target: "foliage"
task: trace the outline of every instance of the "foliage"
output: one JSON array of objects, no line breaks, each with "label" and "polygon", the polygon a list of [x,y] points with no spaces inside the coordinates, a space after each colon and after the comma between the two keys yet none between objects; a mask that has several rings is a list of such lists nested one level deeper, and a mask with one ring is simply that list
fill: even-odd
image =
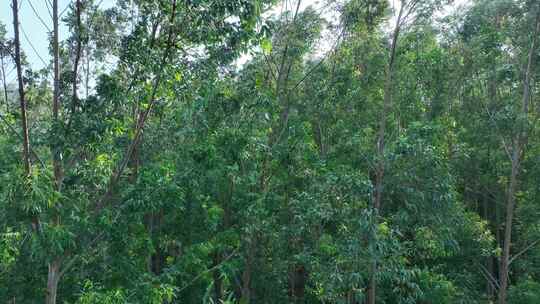
[{"label": "foliage", "polygon": [[[540,63],[540,53],[530,51],[538,8],[532,0],[477,0],[450,14],[449,1],[401,0],[404,14],[396,32],[388,31],[400,10],[393,1],[373,0],[330,1],[306,7],[295,1],[232,0],[228,1],[118,0],[104,8],[99,1],[83,0],[71,3],[60,21],[70,32],[60,43],[59,115],[53,114],[52,64],[37,72],[24,62],[32,166],[30,172],[23,171],[19,101],[8,82],[5,105],[0,110],[0,303],[37,303],[50,298],[57,275],[57,303],[367,303],[369,287],[376,285],[376,303],[428,304],[495,303],[501,257],[516,136],[528,135],[519,163],[515,213],[512,222],[509,303],[535,303],[540,301],[540,229],[538,201],[540,176],[537,92],[540,64],[532,65],[530,111],[524,113],[521,104],[527,55]],[[13,43],[0,22],[0,56],[11,69]],[[384,171],[381,208],[372,208],[379,163]],[[379,152],[380,124],[385,120],[384,149]],[[389,67],[392,38],[396,38],[394,62]],[[385,112],[385,96],[392,95],[390,109]]]}]

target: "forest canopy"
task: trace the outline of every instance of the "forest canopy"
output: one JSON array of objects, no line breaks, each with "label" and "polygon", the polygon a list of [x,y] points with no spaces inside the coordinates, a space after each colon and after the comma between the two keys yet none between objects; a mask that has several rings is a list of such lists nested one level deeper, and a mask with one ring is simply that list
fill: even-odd
[{"label": "forest canopy", "polygon": [[[61,304],[166,303],[258,304],[288,303],[341,304],[540,304],[540,0],[115,0],[44,0],[42,9],[35,0],[1,0],[9,3],[9,18],[0,22],[0,302]],[[46,29],[47,46],[36,46],[22,28],[29,17]]]}]

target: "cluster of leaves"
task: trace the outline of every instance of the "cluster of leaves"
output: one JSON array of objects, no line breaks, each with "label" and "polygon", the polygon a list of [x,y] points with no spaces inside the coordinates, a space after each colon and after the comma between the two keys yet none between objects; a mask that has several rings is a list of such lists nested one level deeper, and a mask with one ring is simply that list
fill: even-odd
[{"label": "cluster of leaves", "polygon": [[[82,1],[82,27],[77,22],[77,7],[71,6],[64,20],[72,35],[61,43],[60,119],[52,119],[48,68],[34,74],[27,65],[32,169],[30,176],[24,173],[19,160],[20,150],[16,96],[10,95],[0,123],[0,302],[34,303],[46,298],[53,266],[59,264],[58,303],[361,303],[366,301],[371,279],[377,284],[377,303],[492,303],[496,289],[509,161],[505,149],[521,120],[529,120],[531,137],[525,157],[516,213],[516,256],[508,303],[535,303],[540,296],[540,250],[534,245],[540,237],[537,197],[540,168],[537,113],[521,118],[517,113],[523,58],[530,43],[531,1],[492,0],[475,1],[470,8],[435,22],[434,17],[447,1],[401,1],[406,15],[397,38],[392,87],[388,86],[390,47],[386,26],[400,9],[383,0],[328,1],[338,22],[312,7],[303,9],[284,0],[281,15],[269,14],[279,8],[273,0],[196,1],[120,0],[104,11],[94,0]],[[381,209],[372,209],[376,164],[384,163],[383,201]],[[387,121],[386,146],[381,156],[376,149],[380,119]],[[73,76],[77,43],[83,47],[84,73]],[[380,118],[387,92],[393,93],[392,111]],[[54,151],[60,151],[61,178],[53,170]],[[0,26],[0,51],[11,47]],[[250,57],[240,68],[235,61],[249,50]]]}]

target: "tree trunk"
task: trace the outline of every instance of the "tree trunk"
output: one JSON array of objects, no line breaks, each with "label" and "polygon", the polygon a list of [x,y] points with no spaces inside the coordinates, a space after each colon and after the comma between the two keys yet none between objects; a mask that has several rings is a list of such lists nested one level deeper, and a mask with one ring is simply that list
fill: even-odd
[{"label": "tree trunk", "polygon": [[[112,174],[109,179],[106,191],[96,204],[96,211],[99,212],[109,201],[113,195],[113,191],[132,156],[133,152],[140,145],[140,138],[145,127],[148,118],[157,100],[156,96],[163,77],[163,73],[158,73],[154,80],[151,92],[150,97],[147,101],[148,105],[146,109],[142,111],[137,124],[133,138],[127,149],[125,154]],[[167,40],[166,47],[160,63],[164,67],[170,56],[170,52],[173,48],[175,36],[173,24],[176,15],[177,1],[173,0],[170,19],[170,28],[167,35]]]},{"label": "tree trunk", "polygon": [[[214,303],[220,303],[223,299],[223,280],[222,280],[219,268],[216,268],[212,273],[214,285],[214,289],[213,296]],[[217,267],[216,266],[221,264],[222,260],[222,258],[220,252],[216,251],[214,254],[213,260],[214,264],[213,267]]]},{"label": "tree trunk", "polygon": [[248,250],[247,255],[245,259],[245,263],[244,270],[242,274],[241,302],[241,303],[245,304],[249,304],[251,299],[251,285],[252,269],[255,251],[254,244],[253,245],[254,240],[250,240],[248,244]]},{"label": "tree trunk", "polygon": [[[386,121],[387,117],[392,110],[392,98],[393,80],[394,66],[396,54],[397,43],[401,28],[400,27],[401,19],[403,15],[404,6],[402,3],[394,30],[390,47],[390,55],[386,73],[386,77],[384,89],[384,95],[383,106],[379,123],[379,127],[376,146],[377,156],[377,161],[375,171],[375,186],[373,200],[373,208],[380,212],[383,190],[383,185],[385,161],[384,158],[386,127]],[[371,266],[367,299],[367,304],[374,304],[376,301],[376,282],[377,262],[374,260]]]},{"label": "tree trunk", "polygon": [[530,85],[535,53],[538,37],[540,33],[540,6],[537,12],[535,30],[532,43],[528,55],[528,59],[523,82],[523,90],[521,115],[525,121],[518,121],[518,131],[513,140],[513,148],[511,161],[512,165],[509,183],[507,193],[507,200],[503,250],[500,262],[500,271],[499,275],[500,281],[499,295],[498,300],[499,304],[506,304],[507,293],[509,277],[509,271],[511,240],[513,219],[516,200],[516,196],[518,181],[518,176],[521,169],[521,160],[524,155],[528,133],[527,129],[528,125],[526,121],[529,110],[529,106],[531,91]]},{"label": "tree trunk", "polygon": [[48,304],[56,304],[57,292],[59,280],[61,275],[60,271],[61,259],[56,259],[50,263],[49,262],[48,270],[47,291],[45,303]]},{"label": "tree trunk", "polygon": [[393,33],[391,46],[390,47],[390,56],[387,68],[384,90],[384,94],[383,109],[382,108],[379,124],[378,136],[376,145],[377,151],[377,159],[375,183],[375,190],[373,207],[378,210],[381,206],[382,195],[383,191],[384,165],[385,164],[384,157],[385,144],[386,126],[386,121],[387,117],[392,110],[392,100],[393,78],[395,58],[396,56],[397,42],[400,32],[400,24],[403,13],[403,6],[402,4],[398,17],[396,26]]},{"label": "tree trunk", "polygon": [[17,0],[13,0],[12,2],[14,31],[15,61],[17,73],[18,83],[18,89],[20,102],[21,122],[23,142],[23,161],[25,169],[25,173],[28,177],[31,172],[31,168],[30,157],[29,153],[30,149],[29,136],[27,120],[27,111],[26,106],[24,86],[24,82],[22,74],[22,69],[20,51],[19,29],[18,2]]},{"label": "tree trunk", "polygon": [[76,11],[77,32],[76,37],[75,57],[74,61],[73,72],[72,95],[72,116],[75,111],[78,104],[78,96],[77,92],[78,88],[77,84],[78,78],[78,69],[81,56],[82,45],[81,32],[82,32],[81,15],[82,5],[80,0],[77,0],[75,5]]},{"label": "tree trunk", "polygon": [[[53,138],[58,138],[59,134],[58,130],[59,126],[59,94],[60,83],[59,60],[59,40],[58,27],[59,29],[58,20],[58,0],[53,0],[53,39],[52,43],[53,51],[54,78],[53,99]],[[60,192],[62,180],[62,170],[60,152],[60,147],[55,143],[52,148],[53,160],[53,165],[55,184],[56,189]]]},{"label": "tree trunk", "polygon": [[308,274],[307,271],[303,265],[293,265],[292,269],[289,272],[289,291],[292,304],[293,303],[303,303],[305,299],[305,289],[308,278]]},{"label": "tree trunk", "polygon": [[250,303],[251,291],[250,285],[251,277],[251,266],[249,261],[246,261],[245,269],[244,270],[242,274],[242,280],[241,299],[241,303],[245,303],[246,304]]},{"label": "tree trunk", "polygon": [[504,237],[503,251],[500,264],[500,271],[499,278],[500,276],[499,304],[506,304],[506,296],[508,285],[509,265],[511,242],[513,215],[515,204],[515,195],[517,184],[517,177],[520,165],[519,162],[519,156],[516,147],[513,156],[511,173],[507,199],[506,213]]},{"label": "tree trunk", "polygon": [[5,70],[5,65],[3,55],[4,54],[0,54],[0,61],[1,67],[0,65],[2,75],[3,85],[3,91],[5,104],[6,110],[6,114],[9,113],[8,93],[7,88],[7,82]]},{"label": "tree trunk", "polygon": [[[492,223],[492,218],[489,212],[489,195],[486,188],[482,194],[483,211],[482,209],[484,220],[488,223]],[[494,282],[490,278],[486,278],[486,294],[489,300],[493,299],[495,293],[495,289]],[[491,277],[495,277],[494,273],[494,263],[493,256],[488,256],[486,259],[486,267],[487,271]],[[488,152],[488,164],[490,159],[489,154],[489,149]]]},{"label": "tree trunk", "polygon": [[87,46],[86,49],[86,56],[85,81],[85,98],[88,98],[89,94],[90,78],[90,71],[91,53],[90,46]]}]

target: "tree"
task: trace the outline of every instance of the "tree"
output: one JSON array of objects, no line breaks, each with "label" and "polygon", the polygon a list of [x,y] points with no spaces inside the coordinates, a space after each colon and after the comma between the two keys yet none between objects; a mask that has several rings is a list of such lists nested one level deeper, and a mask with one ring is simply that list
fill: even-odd
[{"label": "tree", "polygon": [[[17,85],[23,94],[7,94],[9,108],[0,119],[0,301],[10,303],[115,303],[457,303],[484,304],[493,302],[524,303],[539,297],[540,227],[538,201],[540,170],[537,112],[539,3],[528,0],[473,1],[462,7],[446,6],[449,1],[412,1],[361,0],[320,2],[235,0],[229,1],[120,0],[103,6],[95,0],[74,1],[62,12],[56,0],[51,3],[50,64],[37,71],[26,60],[18,38],[12,39],[0,28],[3,58],[18,65],[17,83],[6,82],[6,88]],[[14,4],[13,17],[24,16]],[[17,98],[24,103],[14,112]]]},{"label": "tree", "polygon": [[[503,247],[500,265],[500,276],[499,299],[499,304],[505,304],[508,286],[508,282],[510,259],[510,253],[512,234],[513,218],[516,200],[516,196],[519,170],[521,170],[521,161],[525,152],[528,130],[528,119],[531,90],[531,77],[535,55],[537,51],[538,36],[540,35],[540,6],[536,10],[535,22],[533,24],[534,28],[531,45],[528,51],[527,60],[523,74],[523,89],[521,110],[518,114],[517,127],[516,133],[512,139],[511,154],[511,170],[507,192],[506,214]],[[506,146],[507,150],[510,147]]]}]

